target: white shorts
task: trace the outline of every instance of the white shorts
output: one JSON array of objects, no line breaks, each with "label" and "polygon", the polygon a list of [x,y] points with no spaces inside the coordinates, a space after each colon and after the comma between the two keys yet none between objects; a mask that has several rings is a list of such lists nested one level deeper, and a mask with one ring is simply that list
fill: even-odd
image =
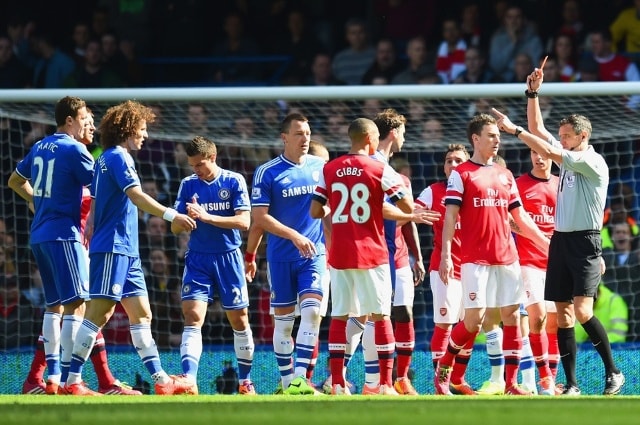
[{"label": "white shorts", "polygon": [[521,266],[525,292],[525,308],[533,304],[541,303],[545,303],[545,311],[555,313],[556,309],[554,302],[544,300],[544,292],[546,275],[546,271],[536,268],[528,266]]},{"label": "white shorts", "polygon": [[414,289],[413,273],[410,265],[396,270],[396,277],[395,290],[393,296],[393,306],[413,306],[414,298],[415,294]]},{"label": "white shorts", "polygon": [[357,317],[369,314],[377,314],[390,315],[392,291],[390,268],[388,264],[384,264],[371,269],[352,269],[338,270],[330,267],[332,307],[331,316],[353,316]]},{"label": "white shorts", "polygon": [[431,271],[429,276],[431,289],[433,296],[433,319],[435,324],[454,324],[464,318],[464,311],[462,303],[462,285],[460,280],[449,277],[449,282],[446,286],[440,278],[438,271]]},{"label": "white shorts", "polygon": [[517,261],[509,265],[482,265],[471,263],[462,264],[461,269],[461,279],[463,290],[463,304],[465,309],[470,308],[504,307],[514,305],[518,305],[524,302],[524,285],[522,280],[521,267]]}]

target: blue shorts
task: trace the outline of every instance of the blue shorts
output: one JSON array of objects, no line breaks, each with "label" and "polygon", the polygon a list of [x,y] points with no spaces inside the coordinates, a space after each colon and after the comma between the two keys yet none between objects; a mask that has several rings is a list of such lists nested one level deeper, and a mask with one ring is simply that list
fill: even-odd
[{"label": "blue shorts", "polygon": [[138,296],[148,296],[144,275],[139,257],[133,257],[125,255],[113,253],[94,253],[90,255],[90,298],[106,298],[118,302],[123,298]]},{"label": "blue shorts", "polygon": [[191,252],[187,252],[185,256],[185,264],[182,289],[182,300],[198,300],[210,303],[216,293],[219,297],[223,308],[227,310],[237,310],[249,307],[248,293],[244,273],[244,260],[239,249],[227,252],[215,254]]},{"label": "blue shorts", "polygon": [[326,260],[325,255],[319,255],[309,259],[303,259],[287,262],[268,262],[268,273],[271,290],[271,307],[285,307],[296,305],[298,301],[298,297],[307,294],[315,294],[323,296],[321,277],[326,271]]},{"label": "blue shorts", "polygon": [[77,300],[89,298],[89,278],[86,249],[79,241],[49,241],[30,245],[40,272],[42,280],[46,306],[49,307],[60,304],[65,305]]}]

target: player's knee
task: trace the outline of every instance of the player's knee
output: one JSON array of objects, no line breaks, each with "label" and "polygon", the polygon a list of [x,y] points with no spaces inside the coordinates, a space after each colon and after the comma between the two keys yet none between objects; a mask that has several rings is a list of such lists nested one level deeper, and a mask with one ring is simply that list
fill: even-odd
[{"label": "player's knee", "polygon": [[320,310],[321,304],[319,300],[313,299],[313,301],[307,301],[302,303],[301,308],[301,320],[311,323],[316,324],[320,323],[321,319]]},{"label": "player's knee", "polygon": [[412,312],[412,308],[408,306],[393,306],[393,313],[394,319],[398,322],[403,323],[407,323],[411,322],[413,317]]}]

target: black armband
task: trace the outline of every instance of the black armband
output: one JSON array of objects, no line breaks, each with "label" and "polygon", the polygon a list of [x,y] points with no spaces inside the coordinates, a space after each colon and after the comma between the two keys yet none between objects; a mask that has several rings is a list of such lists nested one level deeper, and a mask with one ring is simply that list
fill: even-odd
[{"label": "black armband", "polygon": [[538,92],[536,91],[531,91],[527,89],[524,93],[526,97],[531,99],[533,98],[537,98],[538,96]]}]

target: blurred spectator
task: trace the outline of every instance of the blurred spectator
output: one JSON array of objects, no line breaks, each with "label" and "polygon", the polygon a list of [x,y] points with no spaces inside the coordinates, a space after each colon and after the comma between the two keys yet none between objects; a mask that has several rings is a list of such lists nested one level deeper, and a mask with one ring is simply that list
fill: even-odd
[{"label": "blurred spectator", "polygon": [[344,114],[340,112],[336,112],[328,116],[327,117],[323,132],[326,136],[329,142],[342,143],[348,136],[348,132],[347,132],[349,124]]},{"label": "blurred spectator", "polygon": [[444,84],[448,84],[457,78],[461,72],[465,71],[465,52],[467,48],[467,44],[461,36],[460,30],[457,22],[453,19],[445,19],[442,23],[442,41],[438,47],[436,61],[436,69]]},{"label": "blurred spectator", "polygon": [[317,53],[313,59],[311,67],[311,74],[305,81],[306,85],[318,86],[339,85],[344,85],[345,83],[334,76],[332,69],[332,61],[330,55],[326,53]]},{"label": "blurred spectator", "polygon": [[255,334],[256,343],[263,344],[270,344],[272,340],[274,327],[272,317],[270,314],[270,301],[271,295],[269,281],[268,282],[267,264],[266,259],[262,258],[258,262],[258,266],[254,280],[251,286],[257,288],[257,294],[254,307],[251,311],[256,313],[252,314],[252,318],[255,317],[251,324]]},{"label": "blurred spectator", "polygon": [[[594,31],[590,35],[590,41],[593,57],[599,64],[599,68],[598,81],[640,81],[640,72],[636,64],[626,57],[614,52],[611,36],[611,32],[607,29]],[[637,110],[640,106],[640,95],[633,95],[628,98],[626,105],[630,110]]]},{"label": "blurred spectator", "polygon": [[[137,164],[136,168],[143,182],[148,181],[154,181],[157,185],[158,199],[162,204],[167,204],[175,194],[178,187],[179,181],[176,176],[172,176],[173,166],[175,162],[173,154],[175,142],[157,136],[165,131],[163,119],[163,108],[161,104],[148,105],[153,111],[155,115],[155,120],[150,131],[150,137],[144,143],[144,148],[135,152],[135,157]],[[177,183],[172,181],[177,179]]]},{"label": "blurred spectator", "polygon": [[372,119],[380,112],[384,109],[383,106],[382,101],[378,99],[366,99],[362,101],[361,114],[362,116],[367,118]]},{"label": "blurred spectator", "polygon": [[36,310],[25,296],[21,294],[17,278],[14,276],[0,275],[0,351],[4,351],[12,349],[31,346],[39,333],[37,327],[39,315],[37,315]]},{"label": "blurred spectator", "polygon": [[159,348],[169,348],[179,346],[181,340],[182,328],[180,280],[171,266],[169,258],[163,249],[152,249],[149,253],[148,262],[149,266],[146,272],[145,279],[147,285],[153,318],[152,325],[155,340]]},{"label": "blurred spectator", "polygon": [[[565,34],[560,34],[554,40],[552,54],[549,58],[555,58],[560,72],[561,81],[566,82],[572,82],[577,80],[577,54],[576,47],[574,44],[574,39]],[[547,70],[545,67],[545,81]]]},{"label": "blurred spectator", "polygon": [[365,21],[356,18],[352,18],[347,21],[345,25],[345,36],[348,43],[348,47],[338,52],[333,59],[333,73],[336,78],[350,85],[357,85],[361,84],[362,78],[375,59],[376,55],[376,51],[369,43],[367,30]]},{"label": "blurred spectator", "polygon": [[65,79],[73,73],[76,67],[75,61],[55,45],[50,35],[46,34],[37,34],[32,37],[31,46],[38,59],[36,60],[33,77],[33,88],[62,88]]},{"label": "blurred spectator", "polygon": [[30,84],[28,68],[14,55],[11,39],[8,36],[0,34],[0,89],[10,89],[25,88]]},{"label": "blurred spectator", "polygon": [[[611,343],[621,343],[626,341],[629,325],[628,320],[629,312],[627,304],[621,296],[605,286],[603,283],[600,283],[597,295],[594,300],[593,313],[601,322]],[[576,324],[575,329],[575,338],[577,343],[582,343],[591,341],[581,324]]]},{"label": "blurred spectator", "polygon": [[561,35],[564,35],[570,37],[576,50],[580,49],[585,41],[586,33],[586,26],[582,16],[581,3],[579,0],[565,0],[562,6],[562,10],[561,15],[562,21],[556,32],[556,38]]},{"label": "blurred spectator", "polygon": [[603,257],[608,270],[610,267],[615,275],[615,269],[621,266],[636,266],[640,265],[640,251],[638,251],[638,241],[634,234],[637,235],[639,226],[631,224],[626,220],[621,222],[613,222],[607,225],[609,237],[611,238],[612,246],[603,249]]},{"label": "blurred spectator", "polygon": [[207,108],[204,103],[198,102],[190,102],[187,107],[186,123],[188,126],[187,132],[190,139],[196,136],[210,137],[211,130],[210,129],[209,117]]},{"label": "blurred spectator", "polygon": [[16,269],[15,264],[11,256],[7,257],[7,249],[3,244],[0,248],[0,274],[7,276],[16,274]]},{"label": "blurred spectator", "polygon": [[614,51],[618,50],[629,53],[640,53],[640,0],[634,0],[632,6],[621,11],[610,26],[610,30],[612,35],[612,48]]},{"label": "blurred spectator", "polygon": [[319,53],[326,50],[326,47],[321,44],[310,28],[304,14],[301,10],[293,10],[288,13],[287,27],[288,31],[273,47],[272,53],[291,56],[291,61],[288,66],[283,77],[283,85],[301,85],[311,74],[312,63]]},{"label": "blurred spectator", "polygon": [[437,6],[437,1],[433,0],[376,0],[374,4],[374,14],[379,20],[378,24],[380,28],[381,36],[390,38],[396,40],[400,46],[404,46],[410,39],[420,36],[429,38],[434,35],[436,28]]},{"label": "blurred spectator", "polygon": [[373,84],[375,78],[384,78],[388,84],[396,74],[400,72],[402,68],[397,58],[394,44],[391,39],[384,38],[379,40],[376,46],[376,53],[375,60],[367,70],[363,76],[361,84],[366,85]]},{"label": "blurred spectator", "polygon": [[143,229],[141,227],[140,242],[140,257],[142,261],[142,265],[145,270],[150,270],[150,254],[154,249],[162,250],[172,257],[175,257],[176,247],[174,236],[169,231],[168,222],[160,217],[150,215]]},{"label": "blurred spectator", "polygon": [[421,37],[417,37],[410,40],[407,45],[406,53],[408,57],[408,66],[402,71],[395,76],[392,80],[392,84],[417,84],[420,78],[430,73],[435,71],[435,65],[432,59],[428,55],[426,41]]},{"label": "blurred spectator", "polygon": [[400,174],[405,176],[411,180],[413,175],[412,168],[410,162],[403,158],[399,157],[397,158],[393,158],[390,162],[391,167]]},{"label": "blurred spectator", "polygon": [[592,82],[599,81],[599,77],[600,67],[598,63],[592,55],[585,55],[579,60],[576,75],[576,81],[583,82]]},{"label": "blurred spectator", "polygon": [[33,57],[31,52],[30,39],[35,29],[35,23],[32,21],[28,21],[17,15],[13,15],[8,18],[6,28],[6,32],[11,40],[14,55],[24,64],[30,68],[33,67],[35,59]]},{"label": "blurred spectator", "polygon": [[[533,72],[534,68],[534,64],[532,58],[526,53],[520,53],[515,56],[514,60],[513,71],[511,79],[505,80],[504,83],[519,83],[526,82],[527,76]],[[547,70],[545,65],[545,82],[548,81],[546,73]]]},{"label": "blurred spectator", "polygon": [[72,27],[71,42],[69,52],[71,56],[76,62],[76,66],[80,68],[84,63],[86,49],[91,37],[89,25],[85,22],[78,22]]},{"label": "blurred spectator", "polygon": [[480,15],[480,5],[475,1],[471,0],[464,3],[461,10],[460,21],[460,30],[462,38],[465,40],[468,47],[472,46],[482,48],[486,48],[488,43],[486,39],[486,31],[481,24]]},{"label": "blurred spectator", "polygon": [[542,42],[536,31],[534,26],[527,22],[522,10],[519,6],[511,5],[506,9],[503,21],[502,26],[495,30],[491,38],[489,63],[492,71],[505,81],[512,81],[514,74],[514,64],[516,56],[520,53],[526,53],[532,58],[538,58],[542,56],[543,50]]},{"label": "blurred spectator", "polygon": [[30,149],[32,145],[46,136],[46,135],[53,134],[56,127],[50,124],[50,114],[43,110],[37,110],[33,115],[31,120],[28,125],[27,131],[23,138],[23,142],[26,152]]},{"label": "blurred spectator", "polygon": [[129,1],[113,0],[100,0],[100,5],[105,7],[108,11],[109,25],[121,39],[129,41],[136,52],[142,56],[148,56],[151,52],[151,45],[153,33],[151,29],[152,13],[155,2],[148,0]]},{"label": "blurred spectator", "polygon": [[92,39],[87,42],[85,47],[83,60],[81,65],[76,65],[75,70],[63,81],[64,87],[75,88],[112,88],[123,87],[124,83],[114,71],[104,66],[104,61],[101,42],[96,39]]},{"label": "blurred spectator", "polygon": [[213,52],[213,55],[219,58],[225,59],[225,62],[214,64],[211,74],[215,82],[224,83],[245,83],[259,81],[261,77],[260,67],[240,62],[234,62],[233,59],[256,55],[260,52],[258,46],[254,39],[245,33],[245,24],[242,16],[238,13],[230,13],[225,17],[223,27],[224,35],[221,41],[216,42]]},{"label": "blurred spectator", "polygon": [[[101,35],[100,39],[102,47],[103,59],[104,66],[117,74],[120,80],[122,80],[126,86],[134,87],[139,85],[142,81],[142,69],[132,52],[125,55],[127,43],[120,41],[115,33],[107,31]],[[125,50],[120,46],[125,45]]]},{"label": "blurred spectator", "polygon": [[101,38],[105,34],[112,31],[109,24],[109,11],[106,7],[98,5],[93,10],[91,16],[91,32],[93,36]]},{"label": "blurred spectator", "polygon": [[483,50],[477,47],[469,46],[465,52],[465,70],[462,71],[453,82],[456,84],[479,84],[499,82],[500,81],[487,66],[486,61],[486,56]]},{"label": "blurred spectator", "polygon": [[13,230],[8,229],[6,221],[4,219],[0,219],[0,248],[2,248],[2,256],[0,257],[2,260],[0,274],[9,275],[14,275],[17,271],[16,264],[17,262],[15,241],[13,235]]},{"label": "blurred spectator", "polygon": [[619,183],[614,186],[610,196],[609,205],[605,210],[603,221],[603,227],[601,231],[602,245],[602,249],[610,249],[614,247],[612,236],[609,225],[616,223],[626,223],[630,226],[631,236],[636,237],[640,232],[640,227],[633,216],[632,211],[635,195],[632,188],[625,184]]}]

